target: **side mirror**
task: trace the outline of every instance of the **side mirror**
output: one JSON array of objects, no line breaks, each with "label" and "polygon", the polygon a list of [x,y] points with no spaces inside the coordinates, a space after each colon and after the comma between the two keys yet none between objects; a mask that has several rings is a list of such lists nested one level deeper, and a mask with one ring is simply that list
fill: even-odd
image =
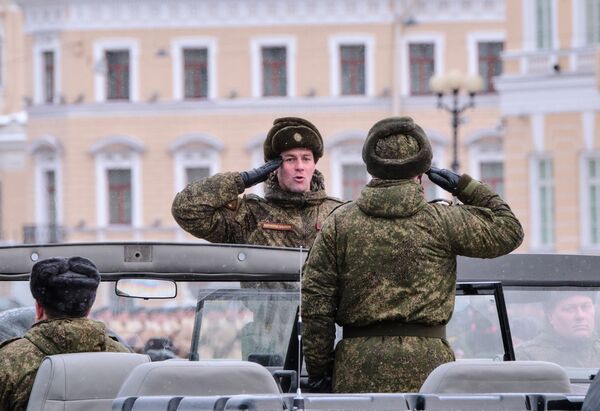
[{"label": "side mirror", "polygon": [[119,279],[115,284],[115,292],[117,296],[131,298],[154,299],[169,299],[177,297],[177,286],[175,282],[176,281],[159,279]]}]

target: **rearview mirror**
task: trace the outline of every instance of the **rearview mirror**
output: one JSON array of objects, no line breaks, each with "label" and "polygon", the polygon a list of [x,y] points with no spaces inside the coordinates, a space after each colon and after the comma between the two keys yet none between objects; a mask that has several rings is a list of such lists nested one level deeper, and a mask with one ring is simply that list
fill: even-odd
[{"label": "rearview mirror", "polygon": [[153,279],[119,279],[115,285],[115,292],[118,296],[131,298],[154,299],[168,299],[176,297],[177,293],[177,286],[175,282],[171,280]]}]

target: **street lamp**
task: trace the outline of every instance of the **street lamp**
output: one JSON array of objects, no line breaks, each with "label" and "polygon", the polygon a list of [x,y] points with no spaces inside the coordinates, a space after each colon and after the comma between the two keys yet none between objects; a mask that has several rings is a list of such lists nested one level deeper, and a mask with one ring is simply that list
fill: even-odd
[{"label": "street lamp", "polygon": [[[483,79],[478,75],[470,75],[466,76],[457,70],[453,70],[443,75],[435,75],[431,77],[429,84],[431,91],[437,94],[437,107],[448,111],[452,116],[453,146],[453,158],[451,167],[454,172],[458,172],[459,168],[458,153],[458,128],[461,122],[461,115],[466,109],[475,107],[475,94],[483,88]],[[463,90],[468,94],[469,98],[468,103],[460,104],[459,99],[460,90]],[[452,103],[448,106],[443,100],[443,96],[447,93],[452,95]]]}]

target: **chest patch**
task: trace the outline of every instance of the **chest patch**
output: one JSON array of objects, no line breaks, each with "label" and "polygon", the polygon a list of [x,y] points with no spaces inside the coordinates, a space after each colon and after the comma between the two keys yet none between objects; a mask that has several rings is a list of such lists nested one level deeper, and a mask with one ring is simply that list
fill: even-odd
[{"label": "chest patch", "polygon": [[266,221],[262,221],[260,224],[261,227],[266,230],[287,231],[291,231],[293,230],[293,226],[291,224],[279,223],[270,222]]}]

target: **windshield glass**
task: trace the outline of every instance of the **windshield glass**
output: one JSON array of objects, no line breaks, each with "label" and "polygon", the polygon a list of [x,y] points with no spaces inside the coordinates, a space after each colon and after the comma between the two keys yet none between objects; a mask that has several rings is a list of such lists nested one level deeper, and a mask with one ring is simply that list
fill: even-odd
[{"label": "windshield glass", "polygon": [[91,314],[92,318],[102,321],[121,339],[136,352],[150,354],[153,358],[162,359],[174,358],[251,360],[265,365],[282,366],[288,346],[299,300],[299,292],[293,289],[241,288],[238,282],[181,282],[177,283],[178,297],[170,300],[150,300],[120,297],[114,293],[114,282],[103,282],[99,290],[97,301]]},{"label": "windshield glass", "polygon": [[496,301],[493,295],[456,295],[454,312],[450,321],[447,326],[447,338],[457,359],[469,359],[482,358],[503,361],[504,351]]},{"label": "windshield glass", "polygon": [[583,287],[531,287],[526,288],[505,288],[505,295],[516,360],[540,360],[554,362],[566,367],[588,367],[597,370],[600,366],[600,341],[597,336],[598,322],[596,311],[598,300],[598,289]]}]

